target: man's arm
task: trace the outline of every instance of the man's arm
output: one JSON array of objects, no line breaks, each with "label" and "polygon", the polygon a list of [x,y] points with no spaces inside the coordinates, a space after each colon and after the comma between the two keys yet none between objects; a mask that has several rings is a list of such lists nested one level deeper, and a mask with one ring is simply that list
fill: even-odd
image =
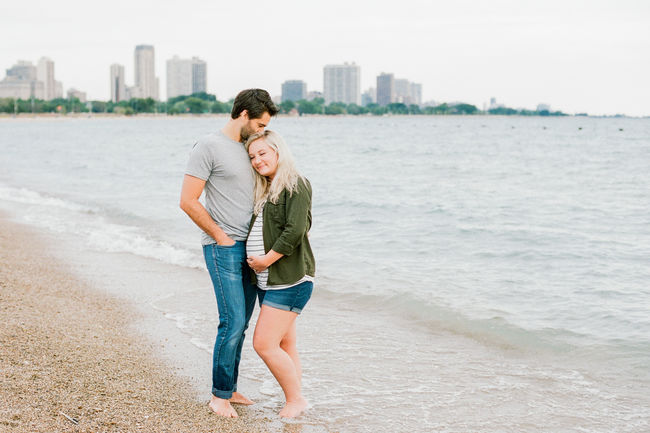
[{"label": "man's arm", "polygon": [[193,176],[185,175],[184,177],[180,201],[180,207],[192,220],[199,227],[206,233],[216,240],[218,245],[230,246],[235,243],[214,221],[205,208],[199,200],[204,188],[206,181]]}]

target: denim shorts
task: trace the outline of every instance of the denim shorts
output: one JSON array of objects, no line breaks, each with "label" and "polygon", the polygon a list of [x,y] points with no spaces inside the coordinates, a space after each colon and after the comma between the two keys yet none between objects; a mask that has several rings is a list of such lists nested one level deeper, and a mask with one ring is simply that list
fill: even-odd
[{"label": "denim shorts", "polygon": [[260,306],[265,305],[279,309],[300,314],[302,310],[310,299],[314,284],[310,281],[305,281],[295,286],[284,289],[274,290],[267,290],[257,289],[258,297]]}]

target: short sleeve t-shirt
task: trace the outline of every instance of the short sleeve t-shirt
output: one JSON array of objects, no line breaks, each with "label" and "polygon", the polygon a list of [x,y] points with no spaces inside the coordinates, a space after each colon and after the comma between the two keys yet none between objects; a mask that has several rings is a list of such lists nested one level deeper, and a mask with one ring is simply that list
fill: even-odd
[{"label": "short sleeve t-shirt", "polygon": [[[245,241],[247,236],[253,209],[254,174],[248,155],[243,144],[232,140],[223,133],[219,132],[204,137],[197,141],[192,149],[185,173],[206,181],[204,192],[204,206],[212,218],[228,236],[237,241]],[[212,237],[203,232],[202,241],[203,246],[217,242]]]}]

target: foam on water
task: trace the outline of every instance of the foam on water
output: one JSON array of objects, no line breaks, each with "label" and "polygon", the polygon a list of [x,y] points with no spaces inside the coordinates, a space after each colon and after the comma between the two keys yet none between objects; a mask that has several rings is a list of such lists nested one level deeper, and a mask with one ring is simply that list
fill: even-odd
[{"label": "foam on water", "polygon": [[202,257],[186,249],[172,245],[167,241],[156,239],[144,233],[141,227],[132,226],[111,222],[103,215],[99,209],[89,207],[23,188],[15,188],[0,184],[0,201],[4,201],[6,206],[14,209],[18,205],[23,205],[23,217],[25,222],[56,232],[63,232],[81,236],[89,246],[98,250],[108,252],[130,253],[144,257],[156,259],[169,264],[198,268],[205,268]]},{"label": "foam on water", "polygon": [[0,200],[21,204],[34,205],[39,207],[52,208],[58,208],[78,212],[92,213],[95,211],[91,208],[57,198],[46,196],[37,192],[24,188],[15,188],[0,184]]}]

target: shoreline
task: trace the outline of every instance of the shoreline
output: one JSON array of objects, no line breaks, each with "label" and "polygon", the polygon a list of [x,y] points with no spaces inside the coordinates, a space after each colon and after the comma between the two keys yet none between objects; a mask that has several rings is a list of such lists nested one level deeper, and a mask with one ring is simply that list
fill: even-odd
[{"label": "shoreline", "polygon": [[[257,432],[270,431],[267,420],[255,418],[252,411],[242,406],[236,406],[241,418],[232,420],[220,418],[210,412],[205,401],[200,401],[189,383],[174,373],[172,367],[159,358],[152,342],[135,332],[132,326],[140,314],[126,302],[101,293],[73,275],[62,262],[51,256],[52,245],[31,229],[10,221],[0,213],[0,298],[3,326],[0,330],[0,367],[2,403],[0,407],[0,425],[4,431],[20,432],[33,431],[182,431]],[[66,417],[77,419],[77,426]]]},{"label": "shoreline", "polygon": [[[490,114],[390,114],[379,115],[365,114],[361,115],[345,114],[330,115],[324,114],[305,114],[301,115],[291,114],[277,114],[276,117],[281,118],[383,118],[387,117],[392,118],[421,118],[425,117],[448,118],[539,118],[547,119],[560,118],[614,119],[650,119],[650,116],[644,116],[590,115],[585,116],[568,114],[564,116],[537,116]],[[204,118],[227,118],[231,115],[227,113],[178,114],[170,115],[166,113],[140,113],[129,115],[110,113],[69,113],[65,114],[53,113],[20,113],[16,114],[0,113],[0,121],[13,120],[40,119],[38,120],[49,119],[56,120],[71,119],[114,118],[125,118],[129,119],[148,118],[167,118],[171,119]]]}]

